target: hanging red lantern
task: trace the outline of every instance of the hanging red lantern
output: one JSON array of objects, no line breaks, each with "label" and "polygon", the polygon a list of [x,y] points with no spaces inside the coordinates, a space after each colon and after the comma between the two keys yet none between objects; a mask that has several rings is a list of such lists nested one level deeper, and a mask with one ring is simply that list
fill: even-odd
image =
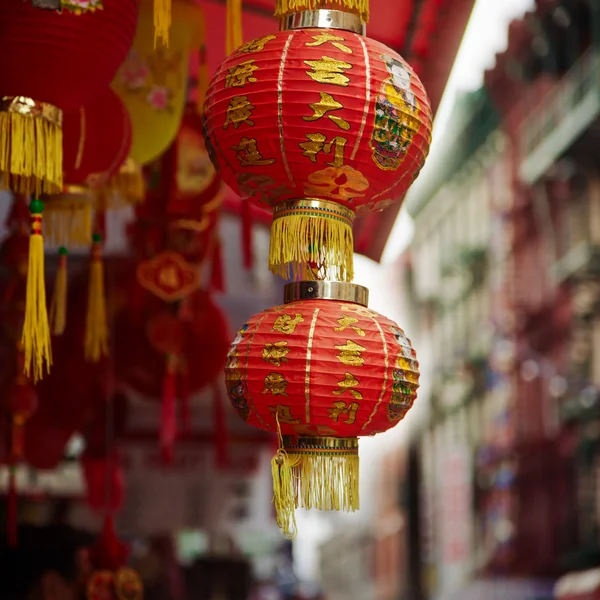
[{"label": "hanging red lantern", "polygon": [[129,115],[118,95],[108,87],[86,105],[65,113],[63,125],[64,179],[67,184],[62,193],[45,198],[45,236],[52,245],[90,248],[92,241],[92,210],[98,195],[106,193],[106,186],[127,160],[132,138],[131,124]]},{"label": "hanging red lantern", "polygon": [[288,437],[274,460],[275,500],[279,524],[287,535],[294,536],[293,506],[329,510],[356,510],[358,506],[358,437],[373,435],[390,429],[402,419],[415,401],[419,375],[415,352],[403,331],[392,321],[367,308],[368,291],[361,286],[334,282],[309,282],[286,285],[286,304],[265,311],[251,318],[239,333],[230,350],[225,373],[228,393],[235,409],[248,424]]},{"label": "hanging red lantern", "polygon": [[[282,22],[283,31],[246,43],[224,61],[212,82],[205,103],[207,145],[221,177],[244,198],[271,206],[274,214],[269,261],[271,270],[287,278],[300,275],[317,278],[316,271],[324,269],[336,278],[349,281],[353,278],[352,253],[352,224],[355,214],[380,210],[402,199],[424,164],[430,146],[432,115],[429,101],[418,77],[402,57],[385,45],[363,36],[365,11],[361,15],[343,11],[358,4],[349,0],[335,3],[339,10],[330,10],[332,3],[325,0],[295,3],[292,11],[287,0],[278,0],[278,11],[288,15]],[[313,9],[297,15],[304,7]]]},{"label": "hanging red lantern", "polygon": [[140,0],[104,0],[104,9],[78,16],[71,13],[37,10],[23,0],[6,0],[0,4],[0,108],[0,130],[2,137],[0,156],[0,172],[9,188],[24,193],[59,193],[62,189],[62,141],[61,134],[62,112],[82,107],[108,86],[129,51],[135,31]]}]

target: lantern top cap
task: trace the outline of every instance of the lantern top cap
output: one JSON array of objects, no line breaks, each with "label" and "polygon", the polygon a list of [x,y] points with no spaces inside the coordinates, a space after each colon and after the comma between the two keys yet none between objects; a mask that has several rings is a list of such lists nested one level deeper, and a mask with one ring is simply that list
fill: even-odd
[{"label": "lantern top cap", "polygon": [[280,30],[283,31],[312,28],[330,29],[348,31],[360,35],[366,35],[366,25],[360,15],[339,10],[320,9],[316,10],[308,10],[294,13],[281,17]]},{"label": "lantern top cap", "polygon": [[358,16],[363,23],[367,23],[369,19],[369,0],[276,0],[276,5],[275,16],[283,18],[304,12],[328,12],[332,13],[337,12],[346,13]]},{"label": "lantern top cap", "polygon": [[369,290],[365,287],[357,284],[334,281],[328,281],[316,280],[314,281],[299,281],[286,284],[284,288],[284,303],[286,304],[297,301],[306,300],[332,300],[352,303],[367,307],[369,298]]}]

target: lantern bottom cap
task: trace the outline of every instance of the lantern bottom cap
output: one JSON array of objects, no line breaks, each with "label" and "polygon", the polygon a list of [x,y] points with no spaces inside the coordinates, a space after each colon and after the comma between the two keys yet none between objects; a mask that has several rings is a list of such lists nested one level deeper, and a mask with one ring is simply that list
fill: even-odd
[{"label": "lantern bottom cap", "polygon": [[5,97],[0,98],[0,145],[8,150],[0,155],[0,175],[5,186],[12,191],[28,195],[55,194],[61,192],[63,185],[63,151],[62,128],[62,111],[54,106],[21,96]]},{"label": "lantern bottom cap", "polygon": [[359,459],[357,438],[316,437],[299,437],[285,443],[273,459],[272,466],[274,493],[274,501],[278,525],[287,538],[294,539],[297,531],[294,509],[299,508],[353,512],[359,509]]},{"label": "lantern bottom cap", "polygon": [[353,261],[353,242],[352,225],[354,217],[353,211],[332,201],[313,198],[303,198],[283,202],[274,207],[273,222],[271,228],[269,259],[270,271],[287,279],[295,279],[316,280],[330,278],[340,281],[352,281],[354,276]]}]

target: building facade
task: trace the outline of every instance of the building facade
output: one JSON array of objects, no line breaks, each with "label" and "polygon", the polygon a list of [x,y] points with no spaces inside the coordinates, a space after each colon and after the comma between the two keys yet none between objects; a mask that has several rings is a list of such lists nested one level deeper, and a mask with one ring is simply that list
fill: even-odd
[{"label": "building facade", "polygon": [[486,74],[484,88],[460,99],[438,154],[439,160],[426,167],[408,204],[416,229],[411,249],[413,314],[419,325],[418,348],[427,348],[422,377],[429,382],[425,401],[430,409],[418,443],[421,469],[421,576],[429,598],[461,588],[474,578],[495,576],[553,578],[569,570],[598,564],[600,464],[597,449],[600,438],[600,295],[598,249],[600,230],[600,78],[600,2],[593,0],[539,0],[534,11],[510,25],[508,48]]}]

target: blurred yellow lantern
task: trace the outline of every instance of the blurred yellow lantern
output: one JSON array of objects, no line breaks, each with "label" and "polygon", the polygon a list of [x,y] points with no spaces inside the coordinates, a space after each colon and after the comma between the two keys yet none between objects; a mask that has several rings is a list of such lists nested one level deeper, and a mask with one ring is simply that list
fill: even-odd
[{"label": "blurred yellow lantern", "polygon": [[188,0],[172,0],[172,21],[168,48],[162,44],[155,47],[153,4],[151,0],[142,0],[137,31],[132,49],[116,75],[112,85],[128,108],[133,127],[133,140],[130,156],[138,165],[144,165],[158,158],[174,140],[179,128],[187,98],[190,54],[198,51],[203,47],[205,39],[205,24],[203,10]]}]

